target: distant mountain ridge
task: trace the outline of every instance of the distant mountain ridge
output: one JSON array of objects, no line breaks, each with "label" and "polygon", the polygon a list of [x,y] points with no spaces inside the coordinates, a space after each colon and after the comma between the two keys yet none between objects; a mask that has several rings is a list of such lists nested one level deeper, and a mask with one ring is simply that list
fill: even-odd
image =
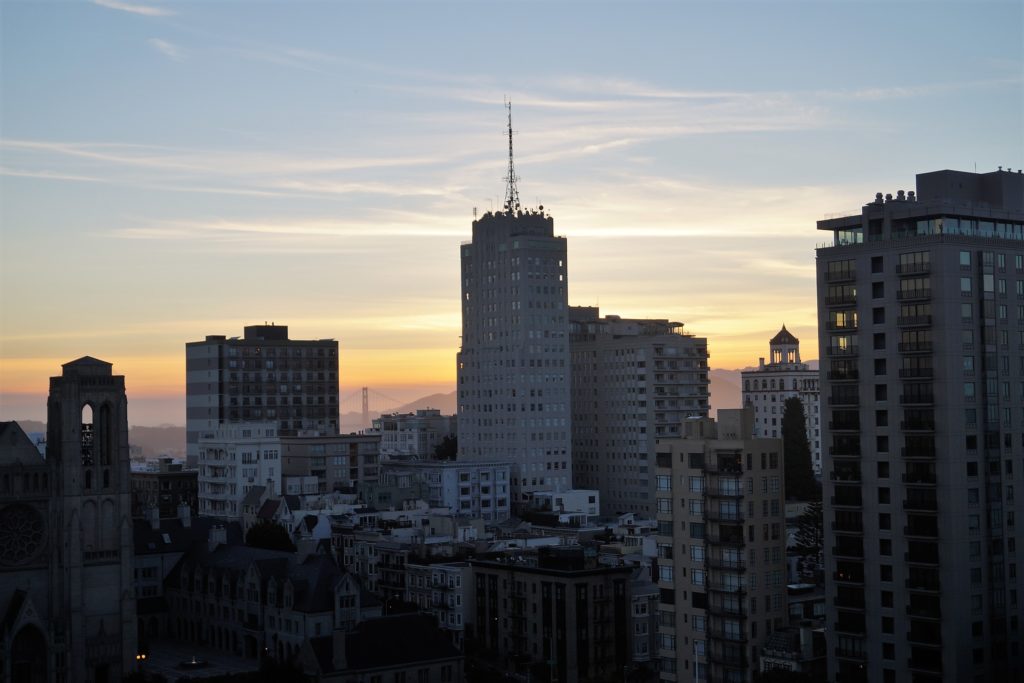
[{"label": "distant mountain ridge", "polygon": [[[129,440],[132,446],[139,448],[143,457],[152,458],[162,455],[183,458],[185,454],[185,426],[164,424],[157,426],[130,426],[129,431]],[[741,369],[711,369],[709,373],[710,387],[710,404],[712,417],[721,409],[738,408],[742,406],[742,385],[741,372],[756,369],[752,367]],[[409,413],[424,409],[438,409],[443,415],[454,415],[457,410],[456,390],[446,393],[433,393],[385,412],[390,413]],[[340,415],[340,433],[358,432],[363,429],[361,412],[347,412]],[[16,420],[25,432],[46,432],[46,423],[35,420]],[[380,416],[380,411],[370,411],[369,416],[371,420]],[[817,361],[807,361],[812,368],[817,368]]]}]

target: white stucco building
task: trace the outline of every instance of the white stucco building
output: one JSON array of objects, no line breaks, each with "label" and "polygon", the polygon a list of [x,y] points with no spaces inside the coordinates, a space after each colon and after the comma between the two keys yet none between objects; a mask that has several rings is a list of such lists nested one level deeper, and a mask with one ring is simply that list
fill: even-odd
[{"label": "white stucco building", "polygon": [[231,520],[240,519],[242,514],[242,500],[249,491],[260,485],[277,497],[282,493],[281,441],[278,435],[276,422],[260,423],[240,423],[223,425],[212,432],[204,432],[199,435],[199,515]]},{"label": "white stucco building", "polygon": [[757,438],[782,438],[782,419],[787,398],[796,397],[801,400],[805,412],[807,437],[810,445],[814,473],[820,476],[822,465],[821,458],[819,372],[800,360],[799,341],[784,326],[770,341],[770,358],[768,363],[760,357],[758,369],[742,372],[742,393],[744,406],[753,408],[755,417],[754,433]]}]

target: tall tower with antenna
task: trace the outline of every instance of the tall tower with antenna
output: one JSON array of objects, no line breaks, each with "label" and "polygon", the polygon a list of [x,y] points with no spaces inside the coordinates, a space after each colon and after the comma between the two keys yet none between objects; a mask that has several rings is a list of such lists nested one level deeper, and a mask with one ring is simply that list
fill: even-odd
[{"label": "tall tower with antenna", "polygon": [[511,101],[506,101],[505,105],[507,110],[508,124],[508,144],[509,148],[508,171],[506,178],[506,190],[505,207],[506,211],[519,211],[521,208],[517,184],[518,178],[515,172],[513,148],[513,134],[511,114]]},{"label": "tall tower with antenna", "polygon": [[457,361],[458,383],[458,438],[460,459],[503,461],[512,463],[511,504],[515,510],[526,506],[535,492],[568,489],[572,484],[572,466],[570,416],[570,376],[567,292],[567,248],[565,238],[554,235],[553,220],[542,207],[524,208],[520,202],[514,162],[511,104],[507,102],[508,169],[503,210],[486,212],[472,223],[472,242],[461,246],[462,296],[462,344]]}]

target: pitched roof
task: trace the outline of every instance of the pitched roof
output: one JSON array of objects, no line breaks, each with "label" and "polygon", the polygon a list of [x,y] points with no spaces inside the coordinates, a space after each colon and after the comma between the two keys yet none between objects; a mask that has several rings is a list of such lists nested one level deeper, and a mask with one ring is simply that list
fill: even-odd
[{"label": "pitched roof", "polygon": [[257,517],[268,520],[272,520],[280,505],[281,501],[278,499],[267,499],[260,508],[257,513]]},{"label": "pitched roof", "polygon": [[786,329],[785,325],[783,325],[780,331],[770,340],[770,344],[787,344],[785,345],[799,344],[799,340]]},{"label": "pitched roof", "polygon": [[75,360],[62,364],[63,368],[71,367],[94,366],[101,366],[112,367],[112,363],[107,362],[90,356],[84,356]]},{"label": "pitched roof", "polygon": [[35,445],[17,422],[11,421],[9,422],[0,422],[0,464],[6,464],[41,465],[45,464],[45,460]]},{"label": "pitched roof", "polygon": [[245,496],[243,499],[242,504],[243,509],[247,507],[254,507],[258,505],[266,489],[266,486],[254,486]]}]

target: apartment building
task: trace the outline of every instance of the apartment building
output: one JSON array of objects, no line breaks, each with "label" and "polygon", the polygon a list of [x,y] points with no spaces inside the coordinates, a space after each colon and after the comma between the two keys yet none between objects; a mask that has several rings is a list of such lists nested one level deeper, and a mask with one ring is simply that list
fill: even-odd
[{"label": "apartment building", "polygon": [[545,680],[575,683],[625,671],[632,657],[631,568],[598,566],[595,558],[586,558],[581,547],[552,546],[539,549],[536,556],[521,555],[492,560],[471,560],[475,609],[472,631],[477,643],[493,656],[500,666],[510,669],[518,667]]},{"label": "apartment building", "polygon": [[831,680],[908,681],[915,683],[1021,680],[1023,676],[1019,568],[1024,531],[1015,521],[1024,510],[1013,490],[1021,488],[1024,446],[1024,174],[1002,170],[983,174],[946,170],[916,175],[916,191],[876,196],[856,214],[818,221],[818,229],[831,233],[829,243],[817,250],[819,344],[823,354],[821,389],[829,404],[821,435],[828,448],[823,477],[826,544],[828,667]]},{"label": "apartment building", "polygon": [[411,413],[395,413],[381,416],[374,421],[374,429],[380,434],[380,451],[382,456],[395,459],[429,459],[433,457],[436,448],[444,441],[445,437],[455,437],[457,432],[457,416],[444,415],[437,409],[421,409]]},{"label": "apartment building", "polygon": [[288,327],[283,325],[266,325],[245,326],[243,338],[209,334],[203,341],[186,343],[186,428],[187,454],[192,462],[198,457],[200,433],[214,432],[220,425],[242,422],[274,422],[279,435],[292,435],[301,430],[314,430],[328,434],[338,434],[339,424],[338,345],[335,340],[293,340],[288,338]]},{"label": "apartment building", "polygon": [[510,482],[514,465],[508,462],[460,460],[456,461],[413,461],[387,462],[382,465],[382,483],[399,488],[410,489],[422,484],[426,503],[432,507],[447,507],[455,514],[492,522],[506,521],[511,513],[511,495]]},{"label": "apartment building", "polygon": [[613,315],[601,316],[598,307],[570,307],[570,352],[572,364],[572,427],[575,487],[600,490],[603,514],[637,513],[654,516],[654,446],[657,439],[679,436],[683,419],[708,416],[709,387],[707,339],[684,333],[683,324],[665,319],[626,319]]},{"label": "apartment building", "polygon": [[286,477],[315,478],[317,485],[316,493],[358,490],[379,480],[381,435],[376,434],[325,435],[301,432],[294,436],[288,436],[280,438],[281,470]]},{"label": "apartment building", "polygon": [[202,433],[198,445],[198,487],[199,515],[234,521],[241,519],[243,511],[242,503],[248,493],[258,487],[263,487],[269,496],[280,496],[282,492],[281,445],[276,422],[225,424],[210,433]]},{"label": "apartment building", "polygon": [[800,400],[804,408],[807,439],[810,446],[813,471],[819,476],[821,472],[821,459],[819,371],[800,360],[799,340],[784,326],[769,342],[769,362],[760,357],[758,368],[741,372],[743,405],[753,408],[755,415],[754,432],[756,436],[768,438],[782,438],[782,421],[786,399],[795,397]]},{"label": "apartment building", "polygon": [[657,581],[661,592],[659,610],[659,651],[662,681],[748,682],[756,680],[761,653],[771,633],[788,625],[786,597],[786,552],[784,470],[781,440],[753,437],[753,410],[719,410],[718,419],[694,418],[687,420],[682,438],[657,441]]}]

